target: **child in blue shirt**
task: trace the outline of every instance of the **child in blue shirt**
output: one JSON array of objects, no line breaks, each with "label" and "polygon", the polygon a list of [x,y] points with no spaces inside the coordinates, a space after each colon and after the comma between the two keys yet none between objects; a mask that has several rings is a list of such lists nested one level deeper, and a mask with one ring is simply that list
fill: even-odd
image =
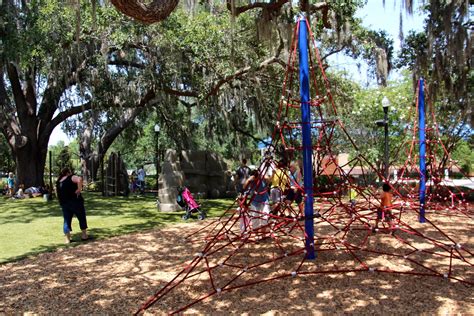
[{"label": "child in blue shirt", "polygon": [[7,178],[8,194],[9,196],[13,197],[15,193],[15,180],[14,175],[11,171],[9,174],[8,180]]}]

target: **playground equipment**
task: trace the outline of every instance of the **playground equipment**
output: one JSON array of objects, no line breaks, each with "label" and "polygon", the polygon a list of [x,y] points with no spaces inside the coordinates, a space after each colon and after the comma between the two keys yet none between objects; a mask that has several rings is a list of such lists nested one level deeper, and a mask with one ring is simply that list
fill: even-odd
[{"label": "playground equipment", "polygon": [[[168,312],[179,313],[209,297],[246,287],[285,278],[297,278],[311,275],[330,274],[365,273],[372,275],[387,273],[445,278],[469,285],[474,285],[472,253],[464,243],[469,241],[467,237],[451,235],[443,231],[438,224],[446,223],[449,217],[427,219],[425,224],[417,223],[420,211],[413,202],[414,197],[405,196],[392,186],[395,200],[391,209],[392,220],[384,222],[376,234],[372,233],[380,202],[378,194],[365,185],[374,174],[383,177],[364,156],[350,137],[338,115],[321,59],[307,21],[301,17],[296,25],[280,101],[277,121],[272,137],[272,148],[258,169],[259,174],[249,191],[261,193],[261,183],[275,168],[275,160],[280,160],[286,173],[302,156],[304,184],[296,188],[304,195],[304,210],[293,203],[282,202],[272,205],[272,214],[253,210],[250,206],[258,195],[251,193],[243,196],[218,219],[186,237],[186,242],[203,242],[202,250],[170,281],[164,285],[138,309],[137,313],[143,312],[156,303]],[[356,149],[358,155],[343,163],[338,160],[334,150],[342,140]],[[348,190],[356,191],[357,200],[351,203],[345,196]],[[352,176],[357,168],[359,176],[357,182]],[[170,300],[171,296],[182,298],[177,302]],[[471,215],[462,220],[473,220]],[[251,225],[257,219],[260,225]],[[299,70],[299,81],[296,75]]]},{"label": "playground equipment", "polygon": [[[443,142],[432,104],[425,100],[425,82],[421,78],[418,82],[415,104],[415,111],[413,129],[407,141],[402,145],[398,152],[400,154],[404,153],[407,158],[401,166],[396,178],[392,183],[400,195],[410,207],[419,209],[419,222],[423,224],[426,220],[425,212],[437,213],[441,215],[452,215],[461,216],[472,219],[474,215],[473,210],[469,208],[469,201],[474,199],[473,193],[474,181],[467,175],[463,174],[461,169],[451,157],[450,153]],[[455,171],[464,177],[463,188],[456,184],[454,180],[449,178],[449,171]]]}]

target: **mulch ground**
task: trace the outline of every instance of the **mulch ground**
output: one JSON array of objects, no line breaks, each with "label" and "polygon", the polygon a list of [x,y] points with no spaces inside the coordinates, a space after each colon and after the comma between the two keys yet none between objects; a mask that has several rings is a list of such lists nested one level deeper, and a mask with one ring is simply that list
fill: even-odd
[{"label": "mulch ground", "polygon": [[[0,266],[0,314],[15,314],[26,313],[55,315],[60,314],[133,314],[152,295],[174,277],[201,249],[203,244],[189,242],[182,236],[211,221],[207,220],[203,222],[188,222],[154,230],[97,241],[93,241]],[[472,286],[440,277],[428,277],[389,273],[352,272],[332,274],[315,274],[284,278],[214,295],[192,306],[184,313],[203,314],[360,314],[474,314],[474,291]],[[204,274],[197,276],[192,283],[183,283],[146,312],[152,314],[165,314],[189,303],[208,293],[211,287]],[[461,232],[463,245],[473,247],[473,223],[460,218],[453,218],[459,222],[447,221],[446,230],[454,233]],[[252,243],[246,255],[236,259],[252,263],[252,256],[274,256],[273,242],[264,242]],[[329,269],[337,263],[344,265],[343,257],[333,257],[323,252],[316,258],[318,268]],[[262,265],[262,269],[267,268],[267,277],[293,267],[284,264]],[[394,242],[382,233],[369,237],[380,242]],[[464,266],[464,276],[472,281],[473,266]],[[260,278],[255,273],[242,277],[245,282]],[[236,271],[228,271],[221,278],[228,280]],[[368,261],[385,260],[384,258],[367,258]],[[226,284],[216,276],[215,283]],[[395,243],[389,247],[398,247]]]}]

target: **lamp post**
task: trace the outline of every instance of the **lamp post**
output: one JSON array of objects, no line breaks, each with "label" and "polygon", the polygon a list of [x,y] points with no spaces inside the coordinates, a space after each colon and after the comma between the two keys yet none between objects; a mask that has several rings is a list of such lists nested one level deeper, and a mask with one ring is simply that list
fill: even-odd
[{"label": "lamp post", "polygon": [[383,161],[384,165],[383,170],[383,175],[387,181],[389,177],[389,152],[388,131],[388,108],[389,110],[390,102],[389,100],[385,95],[382,100],[382,105],[384,113],[384,118],[385,119],[376,121],[377,126],[382,127],[383,125],[384,129],[384,157]]},{"label": "lamp post", "polygon": [[157,124],[156,123],[154,127],[155,135],[155,152],[156,170],[156,183],[157,195],[158,197],[158,193],[159,185],[158,183],[159,179],[159,163],[158,142],[158,138],[160,130],[160,126]]},{"label": "lamp post", "polygon": [[382,105],[384,113],[384,176],[387,181],[389,177],[389,153],[388,132],[388,110],[390,103],[390,102],[386,96],[384,96],[382,100]]}]

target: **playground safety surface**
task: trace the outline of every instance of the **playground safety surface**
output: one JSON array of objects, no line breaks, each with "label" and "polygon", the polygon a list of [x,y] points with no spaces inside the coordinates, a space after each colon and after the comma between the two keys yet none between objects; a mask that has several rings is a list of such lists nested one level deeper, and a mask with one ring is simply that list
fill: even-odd
[{"label": "playground safety surface", "polygon": [[[22,313],[47,314],[133,314],[145,300],[174,277],[195,254],[201,250],[202,244],[186,242],[181,236],[212,220],[201,222],[189,222],[143,232],[91,242],[0,266],[0,314],[17,314]],[[345,313],[366,314],[474,314],[474,304],[473,287],[454,280],[433,277],[367,272],[311,275],[286,278],[245,287],[216,295],[194,305],[183,313],[204,314],[341,314]],[[205,291],[208,284],[198,279],[193,286],[178,288],[164,300],[157,302],[145,314],[164,314],[170,311],[170,305],[185,305],[199,297],[198,290]],[[470,249],[474,248],[474,228],[471,220],[467,221],[460,217],[440,219],[444,231],[454,235]],[[344,265],[344,258],[332,258],[321,252],[316,260],[316,264],[329,269],[335,265]],[[253,245],[252,256],[267,255],[271,250],[271,240],[265,240]],[[376,243],[387,243],[387,247],[397,247],[395,239],[383,234],[377,234],[369,237]],[[467,279],[474,279],[474,268],[465,269]],[[285,264],[280,264],[272,269],[285,269]],[[386,260],[382,256],[373,260]]]}]

